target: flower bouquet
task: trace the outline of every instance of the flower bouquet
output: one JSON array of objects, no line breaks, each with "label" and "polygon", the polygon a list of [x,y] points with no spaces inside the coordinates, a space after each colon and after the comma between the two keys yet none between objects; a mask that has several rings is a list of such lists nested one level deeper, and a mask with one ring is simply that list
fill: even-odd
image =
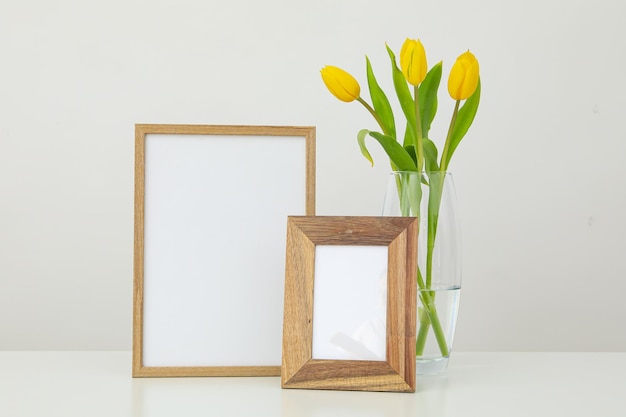
[{"label": "flower bouquet", "polygon": [[[419,298],[416,356],[418,361],[445,358],[444,371],[449,356],[454,326],[442,324],[437,307],[440,285],[460,286],[460,265],[446,266],[446,262],[461,263],[443,255],[445,251],[459,254],[458,249],[441,249],[451,244],[446,241],[451,234],[441,233],[440,214],[450,210],[444,207],[446,199],[446,187],[450,189],[448,169],[452,156],[474,120],[479,105],[481,88],[478,61],[470,51],[461,54],[452,67],[448,79],[448,91],[455,104],[441,153],[429,134],[438,106],[438,91],[442,76],[443,65],[441,61],[428,70],[425,49],[419,40],[407,39],[401,48],[399,68],[394,53],[387,44],[386,48],[391,62],[391,71],[394,89],[406,122],[402,137],[398,132],[392,107],[387,96],[377,81],[369,59],[366,56],[366,72],[371,104],[362,97],[359,83],[353,76],[338,67],[326,66],[321,71],[322,78],[326,86],[335,97],[344,102],[358,101],[372,115],[379,127],[379,131],[363,129],[358,132],[357,141],[363,156],[373,165],[373,160],[366,146],[366,138],[372,138],[378,142],[388,156],[393,173],[392,180],[395,198],[398,203],[398,215],[420,217],[420,254],[418,261],[417,281]],[[425,354],[425,349],[428,337],[432,330],[438,351],[436,355]],[[452,270],[457,277],[447,278],[440,275],[446,270]],[[456,317],[456,313],[447,311],[444,315]]]}]

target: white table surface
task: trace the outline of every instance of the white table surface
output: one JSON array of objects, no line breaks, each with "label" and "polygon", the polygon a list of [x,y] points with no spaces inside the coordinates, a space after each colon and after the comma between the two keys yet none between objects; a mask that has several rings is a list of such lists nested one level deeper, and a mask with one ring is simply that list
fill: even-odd
[{"label": "white table surface", "polygon": [[40,416],[175,417],[243,416],[258,417],[268,416],[331,417],[476,416],[484,417],[497,416],[548,416],[589,417],[626,416],[626,353],[454,353],[447,373],[440,376],[418,377],[416,394],[297,390],[281,390],[278,377],[263,377],[132,379],[131,374],[131,352],[0,352],[0,417]]}]

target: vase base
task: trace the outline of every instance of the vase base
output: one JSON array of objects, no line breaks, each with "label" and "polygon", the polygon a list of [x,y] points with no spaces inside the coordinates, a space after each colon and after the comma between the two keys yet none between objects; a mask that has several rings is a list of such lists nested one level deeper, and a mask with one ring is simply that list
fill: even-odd
[{"label": "vase base", "polygon": [[433,375],[438,374],[445,373],[448,367],[449,357],[441,357],[443,358],[429,359],[416,359],[416,375]]}]

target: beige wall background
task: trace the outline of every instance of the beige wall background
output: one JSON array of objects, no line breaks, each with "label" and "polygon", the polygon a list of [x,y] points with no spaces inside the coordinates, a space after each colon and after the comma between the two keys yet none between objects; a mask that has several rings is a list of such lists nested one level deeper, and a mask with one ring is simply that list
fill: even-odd
[{"label": "beige wall background", "polygon": [[[336,101],[320,82],[319,69],[326,64],[342,66],[365,84],[365,53],[370,57],[381,84],[392,94],[385,41],[397,51],[406,37],[422,39],[431,64],[444,60],[444,78],[457,55],[470,48],[481,61],[483,96],[477,120],[450,165],[456,179],[463,224],[464,280],[456,347],[457,351],[626,351],[626,302],[626,180],[625,69],[626,65],[626,3],[618,0],[427,1],[317,0],[145,1],[5,0],[0,3],[0,350],[78,349],[102,350],[131,348],[134,123],[317,125],[317,214],[379,215],[386,182],[387,162],[374,145],[374,169],[360,155],[355,137],[358,129],[376,126],[361,107]],[[442,88],[440,109],[433,131],[438,141],[444,135],[452,104]]]}]

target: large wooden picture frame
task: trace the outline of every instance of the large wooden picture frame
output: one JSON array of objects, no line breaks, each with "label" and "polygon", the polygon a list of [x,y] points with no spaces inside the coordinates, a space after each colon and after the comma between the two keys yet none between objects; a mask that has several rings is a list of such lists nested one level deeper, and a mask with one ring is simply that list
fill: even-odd
[{"label": "large wooden picture frame", "polygon": [[[415,392],[416,285],[418,222],[416,218],[402,217],[326,217],[290,216],[288,220],[283,333],[283,354],[281,380],[283,388],[297,388]],[[368,247],[381,247],[387,250],[386,269],[386,322],[383,328],[384,356],[378,360],[343,360],[321,355],[316,358],[315,345],[323,330],[316,330],[315,321],[325,309],[329,309],[333,320],[341,321],[342,317],[358,315],[354,308],[361,294],[367,294],[367,286],[375,286],[374,281],[361,280],[363,273],[359,264],[369,263],[370,251],[360,251]],[[342,246],[347,249],[336,257],[340,265],[349,257],[355,260],[357,286],[346,287],[357,296],[338,304],[316,305],[316,298],[336,299],[335,295],[325,296],[316,292],[321,290],[317,283],[321,269],[328,271],[336,268],[341,271],[330,278],[331,285],[325,287],[324,292],[332,292],[340,287],[339,281],[350,279],[350,266],[319,264],[320,249],[325,248],[324,259],[332,259],[326,253]]]},{"label": "large wooden picture frame", "polygon": [[140,124],[135,126],[135,228],[134,261],[133,358],[132,373],[134,377],[209,376],[259,376],[280,375],[286,220],[288,215],[313,215],[315,211],[315,127],[187,125],[156,125]]}]

